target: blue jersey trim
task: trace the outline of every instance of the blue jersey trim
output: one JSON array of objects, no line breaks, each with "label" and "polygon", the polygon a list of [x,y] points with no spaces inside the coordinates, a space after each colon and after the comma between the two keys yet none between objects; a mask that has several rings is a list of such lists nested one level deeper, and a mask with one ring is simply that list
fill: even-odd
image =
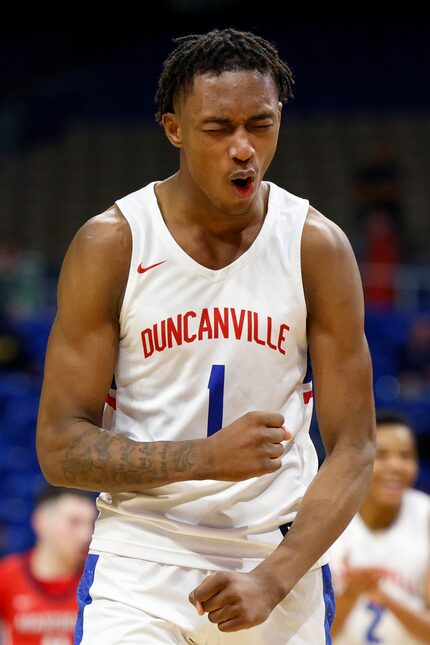
[{"label": "blue jersey trim", "polygon": [[307,350],[307,368],[305,376],[303,380],[303,383],[308,383],[312,381],[313,379],[312,367],[311,362],[309,348]]},{"label": "blue jersey trim", "polygon": [[323,580],[323,591],[325,607],[325,619],[324,623],[325,635],[325,641],[326,645],[332,645],[332,641],[330,633],[335,614],[335,598],[332,583],[331,573],[329,565],[326,564],[321,567]]},{"label": "blue jersey trim", "polygon": [[92,603],[92,599],[90,595],[90,588],[94,582],[95,570],[96,565],[99,558],[99,554],[88,554],[86,560],[83,574],[77,590],[78,613],[77,618],[74,635],[74,645],[78,645],[81,643],[83,636],[83,624],[84,610],[86,606]]}]

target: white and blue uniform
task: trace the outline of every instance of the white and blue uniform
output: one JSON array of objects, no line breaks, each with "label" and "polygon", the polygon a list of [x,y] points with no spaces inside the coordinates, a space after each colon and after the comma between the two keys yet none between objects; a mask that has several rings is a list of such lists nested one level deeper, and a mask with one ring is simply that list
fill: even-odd
[{"label": "white and blue uniform", "polygon": [[[288,441],[279,471],[238,482],[195,480],[163,485],[140,494],[103,492],[98,499],[99,515],[90,549],[93,556],[109,554],[172,566],[208,571],[229,570],[248,573],[277,547],[299,507],[305,491],[317,472],[317,455],[309,435],[313,401],[311,382],[304,382],[307,369],[306,307],[301,272],[301,236],[310,203],[269,182],[268,210],[263,225],[250,248],[231,264],[218,270],[207,269],[189,256],[178,244],[167,227],[157,203],[154,182],[116,202],[131,228],[132,252],[129,275],[120,316],[120,346],[115,373],[116,399],[109,397],[111,408],[104,419],[111,429],[139,442],[180,441],[205,438],[252,410],[281,411],[294,438]],[[311,567],[321,576],[322,565],[328,581],[327,556],[322,558]]]},{"label": "white and blue uniform", "polygon": [[[341,594],[345,587],[345,568],[374,567],[383,568],[385,572],[380,585],[383,590],[411,611],[422,611],[426,609],[425,594],[426,577],[430,567],[430,497],[421,491],[410,489],[405,492],[398,517],[392,525],[382,530],[371,530],[358,513],[344,532],[332,546],[330,562],[336,593]],[[416,639],[388,608],[372,603],[364,593],[359,599],[348,616],[341,631],[332,641],[337,645],[367,645],[373,643],[384,645],[419,645],[423,642]]]}]

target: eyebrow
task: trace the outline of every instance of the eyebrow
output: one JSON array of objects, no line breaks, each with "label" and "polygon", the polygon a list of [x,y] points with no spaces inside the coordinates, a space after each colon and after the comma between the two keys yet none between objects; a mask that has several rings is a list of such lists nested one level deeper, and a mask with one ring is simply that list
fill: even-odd
[{"label": "eyebrow", "polygon": [[[211,123],[215,123],[221,125],[231,124],[231,119],[214,116],[209,116],[200,122],[200,125],[203,125]],[[273,112],[264,112],[256,115],[251,116],[247,121],[257,121],[269,119],[274,117]]]}]

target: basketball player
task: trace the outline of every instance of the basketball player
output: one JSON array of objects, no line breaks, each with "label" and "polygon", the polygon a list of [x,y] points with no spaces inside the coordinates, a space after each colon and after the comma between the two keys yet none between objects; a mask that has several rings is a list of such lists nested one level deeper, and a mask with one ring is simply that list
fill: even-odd
[{"label": "basketball player", "polygon": [[4,645],[72,645],[77,610],[76,593],[92,533],[96,512],[95,504],[91,496],[83,491],[49,486],[44,489],[38,499],[31,519],[36,538],[35,547],[23,553],[8,556],[0,562],[0,618],[2,622]]},{"label": "basketball player", "polygon": [[[333,604],[326,551],[356,513],[370,480],[374,447],[374,410],[369,352],[363,329],[362,289],[353,251],[343,232],[305,200],[263,179],[276,150],[283,103],[292,95],[292,74],[272,44],[250,33],[229,29],[181,38],[165,63],[158,86],[158,118],[170,143],[179,150],[179,172],[163,181],[154,182],[126,196],[81,227],[67,252],[59,283],[59,311],[50,337],[38,429],[38,455],[46,476],[54,483],[104,491],[97,500],[100,511],[79,593],[81,603],[75,642],[84,644],[163,643],[313,643],[328,643]],[[308,342],[313,366],[319,420],[328,456],[318,475],[316,454],[308,433],[312,410],[312,383],[306,379]],[[102,428],[102,410],[114,372],[117,391],[109,394],[111,429]]]},{"label": "basketball player", "polygon": [[371,487],[358,514],[333,546],[331,562],[337,594],[337,612],[333,627],[334,642],[338,645],[360,645],[371,643],[411,645],[430,642],[430,498],[425,493],[411,488],[417,475],[417,455],[414,435],[407,420],[397,412],[381,411],[377,416],[377,448]]}]

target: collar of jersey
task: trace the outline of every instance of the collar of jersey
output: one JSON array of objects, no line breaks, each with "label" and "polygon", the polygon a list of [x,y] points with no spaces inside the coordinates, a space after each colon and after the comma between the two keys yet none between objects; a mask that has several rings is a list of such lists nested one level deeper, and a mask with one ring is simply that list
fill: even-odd
[{"label": "collar of jersey", "polygon": [[243,268],[249,262],[253,259],[258,262],[258,254],[260,248],[268,234],[271,223],[274,217],[273,213],[275,209],[276,195],[276,186],[271,182],[267,181],[265,182],[269,187],[269,193],[266,216],[258,234],[249,248],[240,256],[232,262],[225,266],[219,269],[211,269],[201,264],[192,258],[178,243],[168,228],[165,222],[159,207],[155,191],[155,187],[159,182],[154,181],[147,185],[148,196],[152,218],[157,232],[171,254],[187,267],[187,271],[203,277],[213,282],[222,280]]}]

